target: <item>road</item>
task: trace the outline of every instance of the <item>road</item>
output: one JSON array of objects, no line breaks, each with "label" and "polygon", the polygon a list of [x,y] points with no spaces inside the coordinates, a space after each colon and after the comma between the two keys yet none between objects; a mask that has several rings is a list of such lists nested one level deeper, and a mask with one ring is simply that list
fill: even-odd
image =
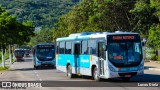
[{"label": "road", "polygon": [[[160,87],[127,87],[127,84],[132,82],[137,84],[137,82],[147,83],[150,82],[160,82],[160,72],[155,71],[151,70],[145,70],[145,75],[142,77],[133,77],[130,81],[130,82],[122,82],[122,81],[118,79],[114,79],[104,80],[102,82],[105,82],[106,85],[111,85],[112,87],[96,87],[92,86],[92,83],[88,83],[90,82],[94,82],[96,81],[91,80],[90,77],[80,77],[71,79],[67,78],[65,73],[62,72],[55,69],[50,68],[46,68],[38,69],[37,70],[33,68],[33,65],[31,57],[25,58],[25,61],[23,62],[15,62],[12,66],[11,64],[10,70],[7,71],[1,74],[0,75],[0,81],[82,81],[82,83],[86,85],[91,87],[80,87],[82,86],[76,87],[51,87],[33,88],[28,88],[26,89],[33,90],[31,89],[36,90],[37,88],[37,90],[41,89],[42,90],[53,90],[51,89],[58,90],[83,90],[81,89],[86,90],[90,89],[93,90],[102,90],[106,89],[111,90],[109,89],[128,90],[133,90],[141,88],[145,90],[159,90],[160,88]],[[121,86],[122,84],[122,83],[126,84],[126,87],[122,86],[123,87],[113,87],[114,86],[112,85],[117,85]],[[50,83],[46,83],[46,85],[50,86],[51,83],[54,83],[52,82]],[[84,81],[88,81],[87,83],[83,82]],[[100,82],[96,82],[97,83],[101,83]],[[75,83],[73,82],[72,82],[73,84]]]}]

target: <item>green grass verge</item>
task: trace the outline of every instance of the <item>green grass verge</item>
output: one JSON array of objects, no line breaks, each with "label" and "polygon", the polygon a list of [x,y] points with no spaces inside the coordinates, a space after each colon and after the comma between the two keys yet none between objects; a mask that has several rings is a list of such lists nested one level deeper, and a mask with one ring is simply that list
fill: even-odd
[{"label": "green grass verge", "polygon": [[14,61],[16,60],[12,59],[12,63],[16,62]]},{"label": "green grass verge", "polygon": [[[5,61],[6,60],[9,59],[9,53],[7,52],[4,56]],[[0,52],[0,65],[2,62],[2,54],[1,56],[2,52]]]},{"label": "green grass verge", "polygon": [[4,67],[0,66],[0,71],[6,71],[6,70],[10,68],[8,66]]}]

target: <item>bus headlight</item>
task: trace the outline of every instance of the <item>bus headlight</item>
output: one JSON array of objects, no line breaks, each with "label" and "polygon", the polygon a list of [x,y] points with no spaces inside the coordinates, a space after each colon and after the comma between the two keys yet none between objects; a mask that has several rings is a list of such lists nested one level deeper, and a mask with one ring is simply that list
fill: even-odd
[{"label": "bus headlight", "polygon": [[37,60],[38,63],[41,63],[41,61]]},{"label": "bus headlight", "polygon": [[115,72],[117,71],[110,65],[109,66],[110,71]]}]

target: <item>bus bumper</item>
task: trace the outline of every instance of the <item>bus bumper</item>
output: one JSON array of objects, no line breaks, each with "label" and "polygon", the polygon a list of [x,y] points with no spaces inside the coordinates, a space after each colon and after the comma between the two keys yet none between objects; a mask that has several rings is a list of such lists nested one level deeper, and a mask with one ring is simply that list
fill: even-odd
[{"label": "bus bumper", "polygon": [[54,60],[50,61],[37,61],[36,66],[54,66],[55,68],[55,64]]}]

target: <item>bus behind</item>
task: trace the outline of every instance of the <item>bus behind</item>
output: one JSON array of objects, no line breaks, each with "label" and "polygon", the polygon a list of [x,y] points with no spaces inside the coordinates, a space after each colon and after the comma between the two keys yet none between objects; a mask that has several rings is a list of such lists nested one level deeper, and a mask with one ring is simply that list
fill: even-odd
[{"label": "bus behind", "polygon": [[55,67],[55,49],[53,44],[37,44],[33,49],[33,60],[34,68],[38,69],[36,68],[43,66],[48,66]]}]

